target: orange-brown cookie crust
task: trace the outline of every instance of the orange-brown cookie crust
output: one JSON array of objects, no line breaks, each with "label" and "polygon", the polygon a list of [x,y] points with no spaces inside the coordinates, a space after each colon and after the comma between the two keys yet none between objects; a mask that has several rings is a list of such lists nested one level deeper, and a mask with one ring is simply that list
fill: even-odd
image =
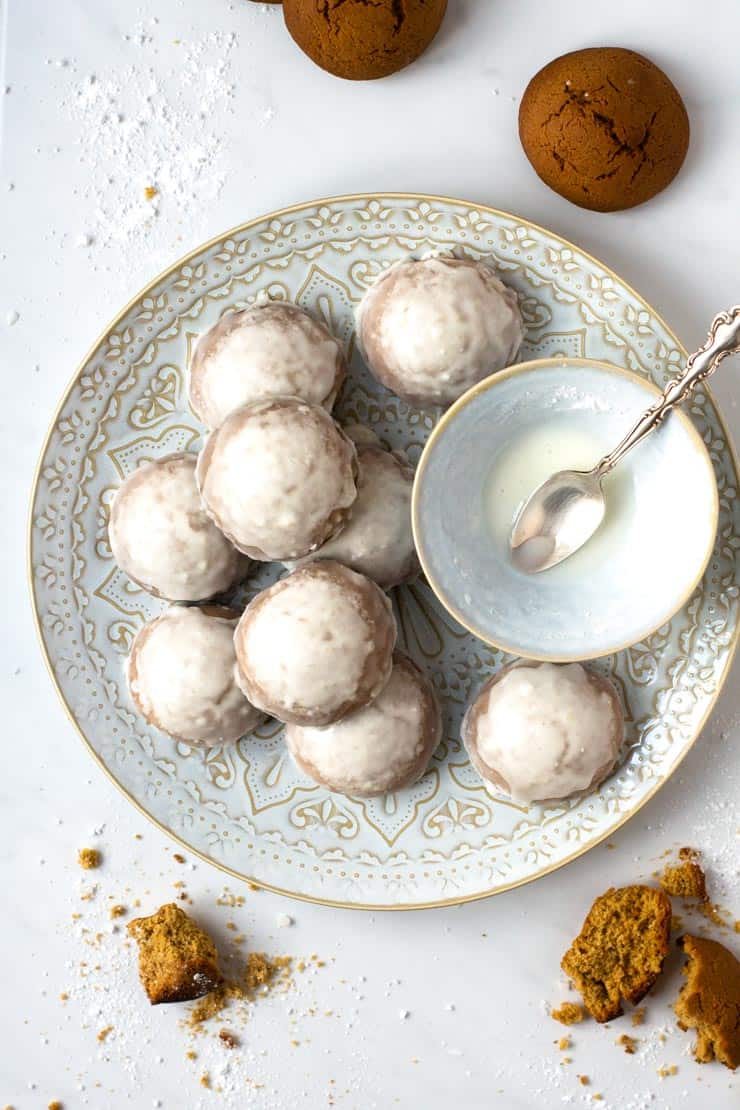
[{"label": "orange-brown cookie crust", "polygon": [[352,80],[366,80],[389,76],[417,59],[435,37],[445,13],[448,0],[284,0],[283,6],[286,25],[296,43],[317,65],[336,76]]},{"label": "orange-brown cookie crust", "polygon": [[681,96],[664,72],[648,59],[632,51],[612,46],[575,51],[553,60],[533,77],[523,95],[519,113],[519,134],[524,151],[539,177],[556,192],[580,207],[606,212],[626,209],[645,202],[666,187],[679,172],[689,145],[689,119]]},{"label": "orange-brown cookie crust", "polygon": [[715,940],[685,935],[677,941],[689,959],[682,970],[687,979],[674,1006],[680,1028],[697,1030],[697,1041],[693,1052],[698,1062],[709,1062],[715,1059],[734,1070],[740,1063],[740,963],[733,953]]},{"label": "orange-brown cookie crust", "polygon": [[176,904],[170,903],[163,906],[149,917],[135,919],[128,924],[128,932],[136,940],[139,950],[139,971],[142,984],[152,1004],[187,1001],[193,1000],[211,992],[223,981],[218,967],[216,947],[210,937]]},{"label": "orange-brown cookie crust", "polygon": [[668,951],[671,917],[671,900],[661,891],[641,884],[619,888],[612,888],[595,900],[585,920],[581,931],[563,958],[561,966],[581,994],[586,1008],[597,1021],[606,1022],[622,1014],[621,1000],[625,999],[635,1005],[647,994],[660,974]]}]

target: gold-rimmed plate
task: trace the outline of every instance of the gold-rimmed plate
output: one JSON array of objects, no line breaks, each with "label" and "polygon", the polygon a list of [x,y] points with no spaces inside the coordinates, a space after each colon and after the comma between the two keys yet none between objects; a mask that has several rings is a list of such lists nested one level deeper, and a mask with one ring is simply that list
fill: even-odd
[{"label": "gold-rimmed plate", "polygon": [[[273,722],[236,746],[203,752],[164,737],[134,714],[123,679],[123,663],[136,628],[163,607],[116,570],[107,541],[107,512],[114,489],[139,461],[176,450],[197,448],[203,431],[187,408],[185,369],[193,339],[228,308],[250,304],[262,290],[297,301],[323,317],[348,348],[352,372],[336,408],[340,418],[367,423],[389,444],[417,459],[435,420],[387,393],[367,374],[354,348],[352,308],[381,269],[406,254],[453,246],[489,260],[519,293],[528,334],[520,357],[589,357],[627,368],[661,385],[681,364],[686,354],[660,317],[610,269],[552,233],[510,214],[456,200],[407,194],[336,198],[299,205],[248,223],[206,244],[158,277],[119,313],[83,361],[51,422],[34,483],[29,526],[29,561],[35,614],[48,669],[74,724],[96,759],[135,804],[181,844],[227,871],[296,897],[349,907],[398,908],[443,905],[490,895],[536,878],[574,858],[614,831],[661,786],[695,741],[729,670],[737,635],[737,470],[724,425],[706,388],[698,390],[689,410],[714,464],[719,494],[719,530],[707,572],[687,603],[670,622],[630,649],[599,661],[620,687],[628,710],[628,743],[622,765],[597,792],[561,804],[524,808],[488,795],[470,770],[459,740],[459,720],[470,693],[508,657],[485,646],[450,619],[423,583],[396,591],[402,644],[432,675],[445,707],[445,738],[429,772],[415,788],[380,800],[353,800],[329,794],[295,772]],[[246,597],[275,578],[280,569],[268,566],[247,582]]]}]

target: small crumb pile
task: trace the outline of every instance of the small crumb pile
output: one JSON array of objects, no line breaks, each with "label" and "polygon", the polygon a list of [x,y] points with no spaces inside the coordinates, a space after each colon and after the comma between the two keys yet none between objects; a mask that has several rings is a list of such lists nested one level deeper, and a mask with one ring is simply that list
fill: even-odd
[{"label": "small crumb pile", "polygon": [[292,981],[293,958],[287,956],[269,957],[263,953],[251,953],[247,955],[241,974],[225,980],[214,990],[201,999],[191,1008],[186,1023],[192,1029],[197,1030],[214,1017],[221,1015],[233,1002],[253,1002],[257,996],[268,994],[277,989],[287,989]]},{"label": "small crumb pile", "polygon": [[560,1023],[568,1026],[582,1022],[585,1015],[583,1008],[579,1004],[569,1001],[565,1001],[557,1008],[551,1011],[552,1018]]},{"label": "small crumb pile", "polygon": [[81,848],[78,853],[78,862],[81,867],[86,870],[96,869],[100,867],[102,860],[101,852],[97,849],[91,848]]}]

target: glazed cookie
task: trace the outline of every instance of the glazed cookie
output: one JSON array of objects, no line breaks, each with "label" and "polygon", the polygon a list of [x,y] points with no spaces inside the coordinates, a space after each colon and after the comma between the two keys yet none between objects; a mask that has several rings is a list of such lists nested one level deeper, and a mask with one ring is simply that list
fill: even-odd
[{"label": "glazed cookie", "polygon": [[255,728],[263,715],[247,699],[237,683],[234,633],[239,614],[220,607],[173,606],[159,617],[143,625],[134,639],[128,661],[127,676],[132,698],[138,710],[147,721],[176,739],[211,746],[235,741]]},{"label": "glazed cookie", "polygon": [[301,563],[315,559],[334,559],[369,577],[387,590],[415,578],[420,571],[411,528],[411,494],[415,471],[403,453],[386,451],[370,432],[373,440],[362,442],[363,430],[358,433],[353,429],[344,429],[356,441],[359,464],[358,495],[348,523],[339,535],[325,544]]},{"label": "glazed cookie", "polygon": [[205,600],[227,589],[247,573],[248,561],[240,555],[210,520],[202,506],[195,479],[196,455],[176,453],[139,467],[117,491],[110,510],[109,539],[115,561],[130,578],[151,593],[168,600],[182,602]]},{"label": "glazed cookie", "polygon": [[462,726],[462,738],[474,767],[487,784],[510,795],[513,801],[524,804],[559,799],[595,787],[612,771],[623,741],[623,712],[617,690],[607,678],[576,663],[564,665],[518,661],[488,680],[467,711]]},{"label": "glazed cookie", "polygon": [[357,310],[358,342],[372,373],[382,384],[411,404],[420,406],[449,405],[475,383],[514,362],[524,334],[516,293],[501,282],[491,267],[473,260],[446,254],[398,262],[382,273],[365,294]]},{"label": "glazed cookie", "polygon": [[689,119],[681,96],[664,72],[642,55],[623,48],[605,47],[575,51],[551,61],[532,78],[520,103],[519,132],[523,149],[539,177],[557,193],[581,207],[602,211],[615,211],[639,205],[663,190],[676,176],[684,160],[689,145]]},{"label": "glazed cookie", "polygon": [[374,582],[334,561],[321,561],[297,570],[256,596],[246,608],[235,633],[235,647],[242,687],[251,702],[284,722],[324,727],[367,705],[382,691],[390,675],[397,628],[389,600]]},{"label": "glazed cookie", "polygon": [[197,465],[197,479],[205,509],[222,532],[241,551],[260,561],[300,559],[342,530],[357,495],[357,457],[354,445],[323,408],[297,398],[279,397],[251,403],[232,412],[209,437]]},{"label": "glazed cookie", "polygon": [[408,65],[421,55],[435,37],[446,11],[447,0],[377,0],[372,3],[362,0],[284,0],[283,5],[286,25],[295,42],[318,66],[339,77],[352,80],[365,80],[388,76]]},{"label": "glazed cookie", "polygon": [[296,764],[310,778],[330,790],[349,795],[370,797],[395,791],[416,782],[424,773],[441,737],[442,726],[440,709],[431,682],[407,656],[396,652],[390,679],[373,703],[332,725],[322,728],[289,724],[286,729],[286,742]]},{"label": "glazed cookie", "polygon": [[330,410],[346,374],[346,365],[341,345],[322,324],[315,321],[304,311],[292,303],[266,299],[249,308],[227,313],[199,338],[191,360],[189,398],[192,411],[210,429],[218,427],[229,413],[246,403],[279,395],[297,396]]}]

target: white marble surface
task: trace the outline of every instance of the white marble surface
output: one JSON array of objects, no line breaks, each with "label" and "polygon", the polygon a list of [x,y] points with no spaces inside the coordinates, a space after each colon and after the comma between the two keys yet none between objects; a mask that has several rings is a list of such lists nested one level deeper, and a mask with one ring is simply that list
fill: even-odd
[{"label": "white marble surface", "polygon": [[[648,1001],[647,1024],[634,1032],[628,1022],[575,1027],[568,1066],[554,1043],[565,1031],[545,1015],[542,1002],[563,999],[558,960],[594,895],[610,885],[650,875],[663,851],[688,840],[705,850],[717,895],[739,916],[740,693],[731,677],[712,719],[672,782],[606,846],[534,884],[489,901],[441,911],[369,915],[315,907],[244,889],[248,905],[232,911],[214,905],[223,877],[206,865],[173,862],[173,844],[139,815],[96,768],[64,716],[42,666],[28,605],[24,545],[27,496],[37,453],[54,405],[79,359],[113,313],[160,268],[200,241],[261,212],[314,196],[385,189],[416,190],[468,197],[520,213],[573,239],[615,267],[662,311],[688,345],[701,338],[710,315],[738,298],[740,145],[732,142],[740,115],[739,10],[735,0],[708,0],[697,9],[660,0],[621,0],[618,7],[579,0],[561,6],[536,0],[453,0],[439,38],[421,62],[384,83],[339,84],[303,60],[282,27],[280,8],[243,1],[0,0],[0,352],[5,540],[1,548],[6,623],[0,668],[6,754],[0,792],[2,890],[0,1103],[27,1110],[60,1098],[65,1107],[305,1107],[516,1108],[590,1105],[596,1092],[611,1108],[737,1106],[740,1079],[718,1065],[699,1067],[686,1052],[690,1039],[675,1030],[669,1006],[678,986],[676,965]],[[605,217],[573,208],[541,186],[518,149],[516,103],[529,76],[552,55],[600,42],[632,46],[664,65],[686,97],[693,128],[692,146],[681,177],[663,196],[637,211]],[[106,898],[148,908],[171,896],[179,878],[222,939],[232,917],[255,948],[321,956],[327,965],[300,977],[296,992],[258,1005],[234,1055],[210,1036],[190,1062],[177,1007],[147,1009],[122,934],[106,931],[99,950],[84,944],[107,919]],[[77,848],[94,842],[105,854],[95,901],[81,903]],[[724,364],[715,388],[737,440],[737,362]],[[643,1038],[630,1058],[614,1042],[623,1030]],[[224,1093],[207,1092],[197,1081],[205,1069]],[[148,184],[161,187],[157,203],[141,201]],[[96,114],[100,91],[109,101],[107,122]],[[295,924],[278,929],[276,915],[288,913]],[[678,1074],[660,1079],[657,1069],[674,1064]],[[103,1043],[95,1035],[107,1023],[116,1026]]]}]

